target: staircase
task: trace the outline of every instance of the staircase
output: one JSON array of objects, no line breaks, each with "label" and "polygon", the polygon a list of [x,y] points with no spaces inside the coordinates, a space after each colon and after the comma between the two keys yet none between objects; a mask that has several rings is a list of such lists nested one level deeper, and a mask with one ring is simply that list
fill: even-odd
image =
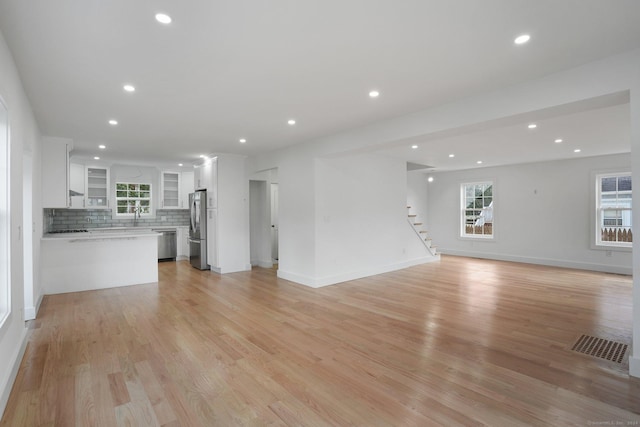
[{"label": "staircase", "polygon": [[417,215],[410,212],[411,206],[406,206],[409,211],[408,216],[408,221],[412,228],[423,243],[432,256],[439,256],[436,250],[436,247],[432,245],[432,240],[429,236],[427,231],[422,228],[423,223],[417,222]]}]

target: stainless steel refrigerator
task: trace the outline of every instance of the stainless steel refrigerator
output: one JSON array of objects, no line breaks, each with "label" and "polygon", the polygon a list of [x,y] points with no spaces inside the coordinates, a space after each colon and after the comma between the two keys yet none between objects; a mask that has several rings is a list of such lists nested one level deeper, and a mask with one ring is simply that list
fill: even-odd
[{"label": "stainless steel refrigerator", "polygon": [[211,268],[207,262],[207,194],[206,190],[200,190],[193,193],[189,194],[190,218],[189,242],[190,256],[190,261],[192,266],[201,270],[207,270]]}]

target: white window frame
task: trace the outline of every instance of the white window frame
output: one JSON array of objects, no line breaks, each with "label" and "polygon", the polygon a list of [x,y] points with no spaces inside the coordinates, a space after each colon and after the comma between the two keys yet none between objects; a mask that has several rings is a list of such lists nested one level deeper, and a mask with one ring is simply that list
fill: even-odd
[{"label": "white window frame", "polygon": [[[121,218],[133,218],[137,214],[132,212],[122,213],[118,212],[120,207],[119,202],[125,200],[135,202],[136,209],[140,209],[141,207],[140,201],[149,201],[148,211],[137,211],[138,217],[151,217],[153,214],[153,187],[151,183],[141,182],[143,183],[127,182],[116,182],[115,187],[115,216]],[[128,187],[132,185],[138,186],[138,192],[141,185],[149,185],[149,197],[118,197],[118,185],[125,185]]]},{"label": "white window frame", "polygon": [[485,180],[481,181],[460,183],[460,226],[459,237],[463,239],[467,239],[491,241],[495,240],[495,235],[496,231],[495,226],[495,208],[492,212],[493,217],[491,222],[492,226],[491,228],[492,234],[468,234],[466,231],[466,210],[468,210],[466,206],[466,187],[473,185],[491,185],[492,189],[492,193],[491,197],[493,202],[495,201],[495,180]]},{"label": "white window frame", "polygon": [[[595,243],[595,247],[609,250],[614,249],[626,249],[630,250],[632,247],[632,242],[604,241],[602,239],[602,226],[604,211],[606,209],[601,206],[602,184],[602,178],[609,178],[627,176],[632,176],[631,171],[624,171],[622,172],[605,172],[595,174],[595,218],[594,223]],[[632,207],[617,206],[613,210],[627,211],[632,212]],[[628,192],[633,200],[633,187],[632,190]],[[632,231],[632,222],[629,227]],[[619,192],[616,188],[616,193],[620,193]],[[607,209],[611,210],[611,206]]]},{"label": "white window frame", "polygon": [[8,320],[12,310],[11,301],[11,265],[10,200],[9,196],[10,192],[10,142],[11,138],[8,109],[4,101],[0,96],[0,109],[3,110],[4,120],[6,120],[6,128],[1,137],[3,141],[0,145],[0,170],[4,171],[0,179],[0,332],[4,332]]}]

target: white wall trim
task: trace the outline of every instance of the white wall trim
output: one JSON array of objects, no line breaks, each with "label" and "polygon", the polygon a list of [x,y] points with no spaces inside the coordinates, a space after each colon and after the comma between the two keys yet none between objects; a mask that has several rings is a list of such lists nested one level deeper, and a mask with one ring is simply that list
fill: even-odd
[{"label": "white wall trim", "polygon": [[251,260],[251,266],[255,266],[263,268],[271,268],[273,267],[273,263],[272,260]]},{"label": "white wall trim", "polygon": [[319,278],[315,278],[285,271],[281,269],[278,269],[277,277],[314,288],[318,288],[331,285],[384,273],[399,270],[417,265],[440,260],[440,255],[435,256],[427,256],[404,261],[398,263],[390,264],[368,269]]},{"label": "white wall trim", "polygon": [[24,328],[20,340],[20,345],[15,348],[17,349],[10,360],[12,360],[11,367],[6,378],[1,379],[3,381],[0,385],[0,419],[2,418],[12,389],[23,357],[26,349],[27,343],[28,329]]},{"label": "white wall trim", "polygon": [[628,275],[632,275],[632,268],[630,267],[580,262],[565,260],[541,258],[483,252],[454,250],[443,249],[439,248],[439,253],[450,255],[476,258],[515,262],[566,268],[578,269],[601,272]]},{"label": "white wall trim", "polygon": [[629,359],[629,375],[631,376],[640,378],[640,357],[630,356]]},{"label": "white wall trim", "polygon": [[25,317],[25,321],[30,320],[36,319],[37,315],[38,312],[43,299],[44,294],[43,296],[42,293],[39,297],[35,307],[25,307],[24,315]]}]

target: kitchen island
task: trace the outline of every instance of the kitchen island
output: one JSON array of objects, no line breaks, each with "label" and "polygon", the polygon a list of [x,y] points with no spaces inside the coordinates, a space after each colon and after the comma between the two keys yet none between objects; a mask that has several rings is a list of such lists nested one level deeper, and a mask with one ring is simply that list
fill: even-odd
[{"label": "kitchen island", "polygon": [[102,229],[81,233],[44,234],[41,244],[42,252],[42,281],[44,294],[52,294],[91,290],[156,282],[158,281],[157,254],[159,233],[146,229],[126,229]]}]

